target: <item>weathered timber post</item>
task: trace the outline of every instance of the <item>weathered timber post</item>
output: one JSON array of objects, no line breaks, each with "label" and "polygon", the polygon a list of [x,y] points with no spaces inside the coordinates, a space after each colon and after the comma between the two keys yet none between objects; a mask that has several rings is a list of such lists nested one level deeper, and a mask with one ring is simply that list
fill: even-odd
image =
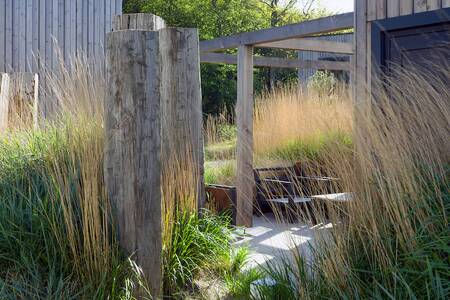
[{"label": "weathered timber post", "polygon": [[0,133],[1,133],[7,130],[8,126],[9,104],[10,77],[7,73],[3,73],[1,77],[0,96]]},{"label": "weathered timber post", "polygon": [[238,49],[238,54],[237,95],[237,129],[238,133],[237,140],[237,177],[236,190],[237,194],[236,217],[236,224],[240,226],[252,227],[254,197],[255,193],[255,184],[253,170],[253,77],[253,46],[242,45]]},{"label": "weathered timber post", "polygon": [[161,259],[162,243],[161,220],[161,149],[160,136],[161,132],[160,91],[160,61],[158,31],[125,30],[109,33],[106,42],[106,62],[107,88],[105,102],[106,115],[105,120],[106,139],[105,154],[105,179],[108,196],[112,204],[118,239],[121,246],[129,255],[134,254],[137,263],[142,269],[153,296],[158,298],[161,288]]},{"label": "weathered timber post", "polygon": [[9,74],[6,73],[2,74],[2,81],[0,95],[0,131],[6,130],[9,126],[14,125],[38,128],[38,105],[39,99],[38,95],[39,91],[39,85],[38,74],[25,72],[18,72]]},{"label": "weathered timber post", "polygon": [[197,208],[204,208],[205,194],[203,180],[204,169],[202,113],[202,102],[200,72],[199,40],[197,29],[177,28],[166,28],[160,30],[160,49],[162,69],[161,78],[161,100],[162,122],[162,162],[170,169],[170,164],[177,163],[182,173],[187,172],[189,176],[193,176],[189,183],[196,186],[194,193],[197,198]]},{"label": "weathered timber post", "polygon": [[142,13],[135,14],[128,14],[118,15],[114,17],[113,24],[113,31],[124,30],[144,30],[155,31],[166,27],[165,21],[158,16],[152,14]]},{"label": "weathered timber post", "polygon": [[204,207],[205,200],[204,181],[204,172],[201,83],[200,72],[199,40],[197,29],[175,28],[166,28],[164,19],[152,14],[127,14],[116,16],[114,22],[114,30],[160,30],[161,84],[162,146],[162,156],[163,168],[171,172],[177,172],[181,174],[186,172],[191,174],[182,174],[192,177],[188,184],[197,185],[194,192],[197,198],[198,209]]}]

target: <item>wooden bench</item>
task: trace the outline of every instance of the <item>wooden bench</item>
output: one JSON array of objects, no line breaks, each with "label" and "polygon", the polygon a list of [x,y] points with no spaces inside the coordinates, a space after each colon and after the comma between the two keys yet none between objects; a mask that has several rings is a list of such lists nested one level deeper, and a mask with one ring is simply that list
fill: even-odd
[{"label": "wooden bench", "polygon": [[281,167],[259,168],[254,170],[256,189],[256,200],[257,212],[264,213],[270,211],[280,213],[279,211],[288,216],[292,214],[297,216],[302,214],[309,219],[314,219],[313,212],[320,201],[338,201],[349,200],[348,193],[336,193],[338,184],[339,178],[326,176],[308,176],[297,164],[293,166]]}]

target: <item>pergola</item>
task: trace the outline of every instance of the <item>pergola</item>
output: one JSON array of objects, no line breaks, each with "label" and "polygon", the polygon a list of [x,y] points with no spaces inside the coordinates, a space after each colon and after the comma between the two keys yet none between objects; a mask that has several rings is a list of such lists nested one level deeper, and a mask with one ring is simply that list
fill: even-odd
[{"label": "pergola", "polygon": [[[251,227],[253,215],[253,202],[255,194],[255,186],[253,168],[253,68],[258,66],[282,68],[306,68],[326,70],[351,70],[351,62],[327,61],[301,61],[297,59],[288,59],[284,58],[253,56],[254,48],[272,48],[324,52],[353,55],[353,43],[336,42],[314,39],[312,36],[354,28],[354,17],[353,12],[272,28],[238,34],[200,42],[201,61],[205,63],[228,64],[237,64],[237,106],[236,110],[237,116],[237,179],[236,184],[237,198],[236,209],[237,213],[236,220],[237,225]],[[238,51],[237,56],[219,52],[237,47]]]}]

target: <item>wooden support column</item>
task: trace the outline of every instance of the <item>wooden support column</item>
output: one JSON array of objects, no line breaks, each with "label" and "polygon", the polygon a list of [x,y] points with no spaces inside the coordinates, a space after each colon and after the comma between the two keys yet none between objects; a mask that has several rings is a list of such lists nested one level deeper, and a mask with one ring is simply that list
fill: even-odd
[{"label": "wooden support column", "polygon": [[7,130],[8,126],[9,103],[10,78],[8,74],[4,72],[1,76],[0,95],[0,133],[2,133]]},{"label": "wooden support column", "polygon": [[238,132],[237,137],[237,180],[236,184],[237,192],[237,199],[236,212],[237,210],[236,222],[238,226],[242,226],[251,227],[252,225],[255,190],[255,184],[253,170],[253,77],[253,46],[249,46],[243,45],[238,47],[238,60],[237,64],[238,68],[237,79],[237,128]]},{"label": "wooden support column", "polygon": [[[127,255],[132,255],[142,270],[154,298],[159,298],[161,287],[161,261],[162,241],[161,218],[161,149],[160,136],[161,132],[160,109],[160,62],[158,32],[134,30],[125,30],[108,33],[106,43],[106,68],[107,84],[105,100],[105,121],[106,139],[104,168],[107,193],[113,209],[113,219],[120,245]],[[143,297],[143,290],[136,290],[139,299]]]},{"label": "wooden support column", "polygon": [[197,208],[203,208],[205,201],[204,182],[203,177],[204,172],[202,110],[202,103],[200,69],[199,38],[197,29],[177,28],[166,28],[160,30],[161,76],[161,101],[162,123],[162,159],[164,170],[174,172],[180,175],[179,180],[195,187],[192,196],[197,198]]}]

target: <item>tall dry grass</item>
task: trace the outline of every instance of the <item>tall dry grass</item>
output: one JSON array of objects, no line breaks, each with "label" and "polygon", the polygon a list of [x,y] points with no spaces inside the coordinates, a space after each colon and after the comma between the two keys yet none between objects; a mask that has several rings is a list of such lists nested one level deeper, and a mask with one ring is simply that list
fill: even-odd
[{"label": "tall dry grass", "polygon": [[112,222],[110,205],[106,195],[103,174],[103,155],[104,149],[103,114],[104,81],[101,71],[91,67],[83,57],[77,57],[67,66],[62,63],[56,70],[44,70],[41,75],[39,128],[23,126],[26,115],[19,112],[20,122],[11,123],[10,130],[2,135],[0,143],[0,174],[1,190],[0,239],[2,246],[0,281],[0,298],[8,299],[15,297],[26,299],[51,298],[116,298],[129,299],[134,285],[142,284],[138,267],[124,257],[116,244]]},{"label": "tall dry grass", "polygon": [[[283,156],[299,156],[291,159],[308,159],[308,152],[321,151],[321,147],[330,142],[339,142],[336,140],[346,137],[351,137],[352,127],[352,106],[351,101],[347,94],[343,92],[324,97],[314,92],[303,94],[295,87],[290,87],[263,94],[257,99],[255,107],[254,132],[254,150],[256,155],[260,157],[269,156],[275,160],[284,153],[289,154]],[[302,150],[306,151],[302,156]]]},{"label": "tall dry grass", "polygon": [[[340,178],[334,188],[341,191],[352,192],[354,201],[344,204],[326,204],[327,215],[323,215],[323,207],[317,207],[315,212],[319,222],[330,222],[334,225],[329,234],[317,236],[312,265],[307,266],[304,260],[296,258],[297,265],[287,260],[283,266],[271,266],[268,273],[282,282],[277,287],[284,291],[287,299],[345,298],[410,299],[448,299],[450,292],[450,267],[448,260],[450,253],[450,231],[448,215],[450,211],[450,90],[448,86],[450,75],[449,68],[437,67],[432,71],[398,68],[394,70],[389,78],[376,81],[372,88],[373,98],[355,99],[355,149],[352,157],[340,148],[330,151],[320,168]],[[269,295],[273,290],[262,288],[263,294]],[[317,186],[317,193],[326,192]]]}]

